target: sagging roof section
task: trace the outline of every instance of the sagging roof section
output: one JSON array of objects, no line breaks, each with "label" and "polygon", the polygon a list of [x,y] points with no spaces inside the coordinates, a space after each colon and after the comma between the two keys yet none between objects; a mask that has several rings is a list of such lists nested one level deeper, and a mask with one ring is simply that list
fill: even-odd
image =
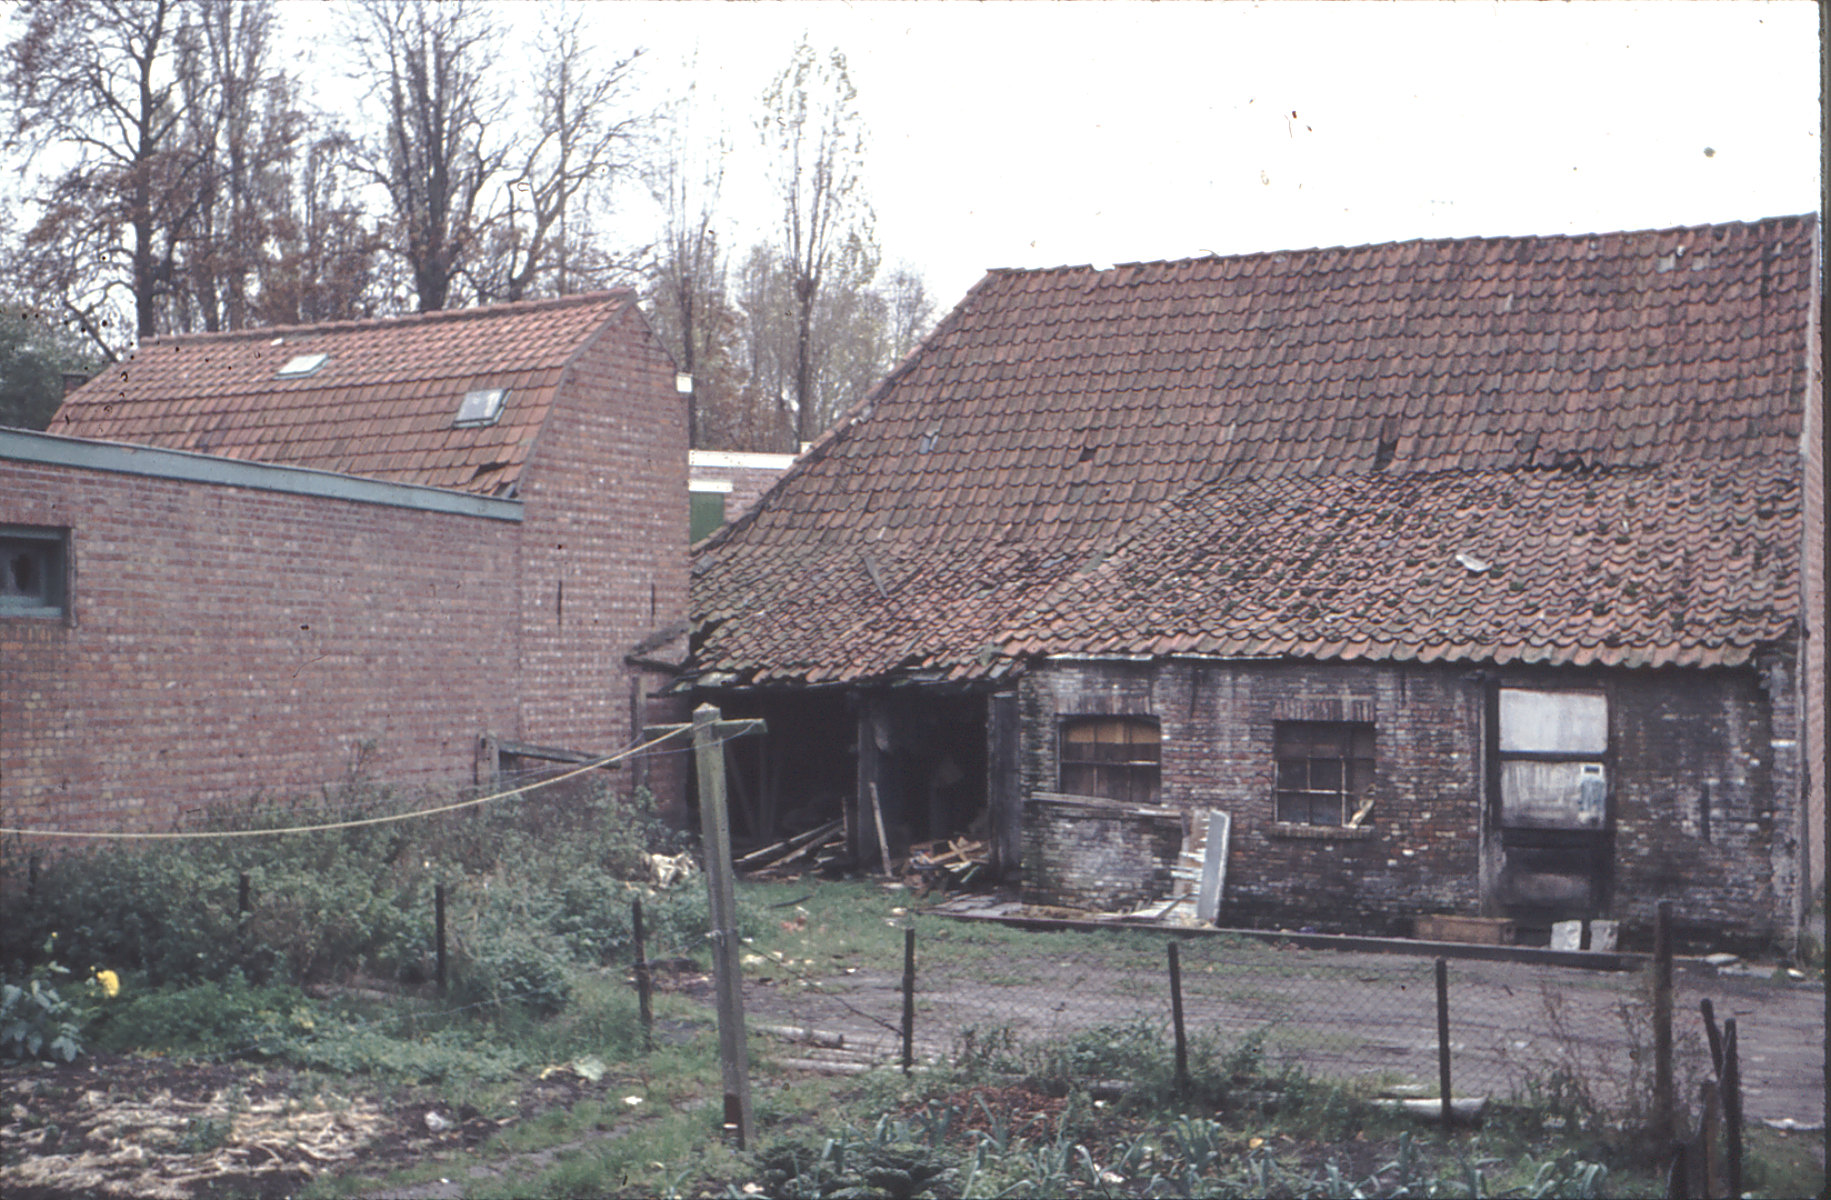
[{"label": "sagging roof section", "polygon": [[[1815,223],[1810,216],[1652,232],[1432,241],[1118,266],[992,272],[848,422],[822,440],[760,505],[695,552],[696,668],[724,681],[827,682],[904,674],[964,678],[1006,669],[1017,657],[1062,652],[1297,654],[1308,657],[1433,657],[1608,663],[1745,661],[1756,642],[1782,635],[1797,612],[1798,450],[1808,376]],[[1597,532],[1607,520],[1629,522],[1625,535]],[[1479,572],[1455,561],[1460,552],[1492,566]]]}]

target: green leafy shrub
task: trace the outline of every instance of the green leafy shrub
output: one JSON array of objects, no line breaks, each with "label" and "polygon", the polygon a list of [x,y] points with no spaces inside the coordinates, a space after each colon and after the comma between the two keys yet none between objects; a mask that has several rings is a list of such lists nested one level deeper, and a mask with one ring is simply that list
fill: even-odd
[{"label": "green leafy shrub", "polygon": [[73,1061],[83,1050],[81,1024],[76,1006],[62,997],[57,989],[34,977],[22,984],[0,983],[0,1051],[13,1058],[36,1058],[41,1056]]}]

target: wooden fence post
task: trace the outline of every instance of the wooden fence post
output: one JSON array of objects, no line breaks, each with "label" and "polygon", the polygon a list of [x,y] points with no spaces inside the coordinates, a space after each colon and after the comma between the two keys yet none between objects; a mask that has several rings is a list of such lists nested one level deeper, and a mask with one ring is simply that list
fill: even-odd
[{"label": "wooden fence post", "polygon": [[249,913],[251,906],[251,881],[249,872],[241,871],[238,878],[238,916],[244,916]]},{"label": "wooden fence post", "polygon": [[1723,1038],[1724,1071],[1720,1086],[1726,1139],[1724,1162],[1727,1196],[1738,1197],[1742,1196],[1743,1178],[1743,1111],[1740,1076],[1737,1022],[1733,1016],[1724,1021]]},{"label": "wooden fence post", "polygon": [[753,1128],[742,995],[740,937],[736,921],[733,872],[724,775],[725,759],[718,731],[721,715],[716,707],[704,703],[693,712],[692,726],[698,778],[702,841],[710,900],[715,981],[724,1094],[724,1129],[739,1150],[749,1146]]},{"label": "wooden fence post", "polygon": [[1654,1044],[1654,1088],[1652,1121],[1654,1134],[1663,1144],[1675,1138],[1675,1104],[1673,1076],[1672,991],[1673,981],[1671,900],[1660,900],[1656,906],[1652,1014],[1652,1029]]},{"label": "wooden fence post", "polygon": [[1170,989],[1171,993],[1175,1059],[1174,1076],[1174,1086],[1178,1095],[1186,1094],[1189,1084],[1186,1034],[1181,981],[1179,943],[1173,940],[1167,946]]},{"label": "wooden fence post", "polygon": [[1451,1052],[1450,1048],[1447,967],[1447,959],[1440,957],[1435,960],[1435,974],[1441,1116],[1441,1122],[1446,1130],[1450,1128],[1452,1121]]},{"label": "wooden fence post", "polygon": [[634,897],[632,901],[632,922],[635,957],[634,971],[639,1007],[639,1017],[643,1032],[643,1047],[645,1051],[652,1050],[652,1010],[650,970],[646,957],[643,909],[640,897]]},{"label": "wooden fence post", "polygon": [[443,995],[447,989],[446,893],[444,884],[435,884],[435,936],[436,976],[438,991]]},{"label": "wooden fence post", "polygon": [[915,966],[915,930],[909,927],[905,932],[904,971],[902,985],[903,1011],[902,1016],[902,1072],[907,1075],[911,1072],[913,1063],[913,1041]]}]

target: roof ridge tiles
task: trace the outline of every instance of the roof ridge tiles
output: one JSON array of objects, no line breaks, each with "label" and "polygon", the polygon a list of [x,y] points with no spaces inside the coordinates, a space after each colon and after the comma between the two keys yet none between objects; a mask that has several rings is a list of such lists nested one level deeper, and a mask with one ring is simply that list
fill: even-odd
[{"label": "roof ridge tiles", "polygon": [[[1501,247],[1519,244],[1540,247],[1574,246],[1587,241],[1618,238],[1654,239],[1676,235],[1714,235],[1721,239],[1735,232],[1766,226],[1801,223],[1809,229],[1818,219],[1815,213],[1806,212],[1719,223],[1674,226],[1657,229],[1618,229],[1546,234],[1504,234],[1463,237],[1423,237],[1390,242],[1333,244],[1297,248],[1283,247],[1226,254],[1211,253],[1201,255],[1111,264],[1104,273],[1096,269],[1107,264],[1081,263],[1039,267],[995,267],[988,270],[987,278],[1038,279],[1054,275],[1065,277],[1089,271],[1101,274],[1128,269],[1186,267],[1197,264],[1283,263],[1293,256],[1391,252],[1417,247],[1443,248],[1468,246]],[[1529,262],[1509,258],[1504,267],[1524,267],[1540,264],[1537,258]],[[1398,265],[1387,257],[1376,269],[1385,270]]]},{"label": "roof ridge tiles", "polygon": [[200,342],[215,343],[252,340],[264,340],[296,334],[406,328],[422,325],[497,318],[600,304],[614,300],[633,301],[637,293],[630,286],[563,296],[390,316],[380,316],[303,324],[263,326],[228,331],[168,333],[151,338],[147,345],[178,346]]}]

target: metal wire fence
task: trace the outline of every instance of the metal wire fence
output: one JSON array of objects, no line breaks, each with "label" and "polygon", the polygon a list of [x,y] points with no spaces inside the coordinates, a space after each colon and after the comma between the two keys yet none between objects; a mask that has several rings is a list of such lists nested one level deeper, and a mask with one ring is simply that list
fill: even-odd
[{"label": "metal wire fence", "polygon": [[[1173,1044],[1173,1005],[1167,946],[1178,942],[1184,1027],[1192,1056],[1216,1061],[1244,1053],[1272,1069],[1292,1068],[1325,1080],[1354,1080],[1397,1095],[1438,1096],[1441,1064],[1435,962],[1431,956],[1296,947],[1221,935],[1180,937],[1149,929],[1055,930],[981,940],[949,935],[948,921],[926,920],[917,947],[910,1050],[916,1062],[968,1062],[1030,1070],[1046,1059],[1051,1070],[1086,1083],[1120,1079]],[[1649,972],[1587,970],[1532,962],[1449,960],[1445,970],[1453,1094],[1533,1102],[1543,1106],[1580,1105],[1629,1116],[1645,1109],[1652,1088],[1652,985]],[[842,976],[821,977],[793,962],[759,961],[747,981],[746,1002],[759,1021],[840,1034],[858,1059],[894,1063],[902,1052],[904,979],[901,961],[865,964]],[[1710,1067],[1696,1013],[1709,981],[1683,976],[1674,992],[1675,1092],[1683,1101]]]}]

